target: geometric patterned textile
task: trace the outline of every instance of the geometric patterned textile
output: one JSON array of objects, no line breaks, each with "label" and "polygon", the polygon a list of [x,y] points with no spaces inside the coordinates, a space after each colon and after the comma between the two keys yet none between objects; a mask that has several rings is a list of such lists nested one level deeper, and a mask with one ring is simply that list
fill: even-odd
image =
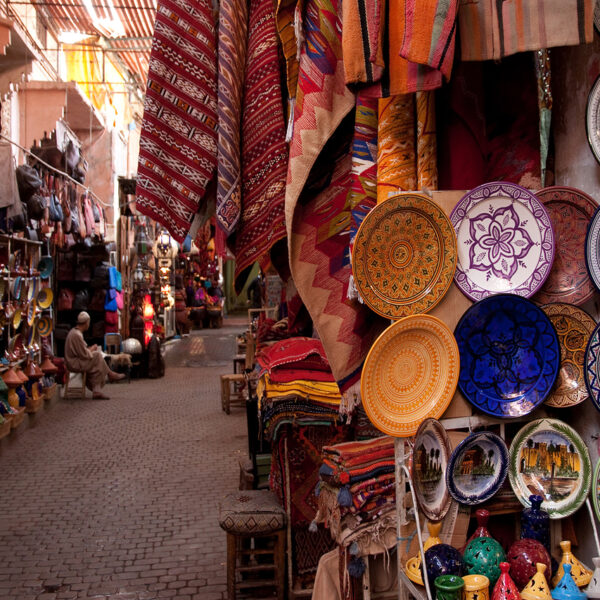
[{"label": "geometric patterned textile", "polygon": [[215,171],[217,159],[217,91],[215,26],[211,0],[159,0],[158,4],[150,63],[141,136],[136,195],[136,205],[138,210],[166,227],[178,242],[182,243],[203,200],[206,188]]},{"label": "geometric patterned textile", "polygon": [[247,26],[248,9],[246,0],[221,0],[219,14],[218,47],[218,117],[219,121],[218,142],[218,179],[216,212],[217,222],[228,237],[235,229],[241,213],[241,181],[240,134],[244,72],[246,58]]},{"label": "geometric patterned textile", "polygon": [[242,117],[242,213],[235,239],[236,278],[257,260],[265,268],[270,260],[269,252],[274,244],[285,236],[284,212],[286,175],[288,166],[288,149],[285,140],[286,133],[283,109],[278,41],[273,0],[250,0],[249,9],[248,41]]},{"label": "geometric patterned textile", "polygon": [[416,93],[417,139],[417,190],[438,190],[437,156],[436,127],[435,100],[435,94],[431,91]]},{"label": "geometric patterned textile", "polygon": [[264,534],[284,528],[286,521],[285,511],[278,502],[274,494],[267,490],[245,490],[229,494],[222,499],[219,509],[219,524],[226,532],[241,534]]},{"label": "geometric patterned textile", "polygon": [[298,80],[298,60],[297,55],[298,41],[296,37],[295,22],[296,18],[301,19],[302,2],[298,0],[277,0],[277,26],[278,32],[281,42],[283,54],[286,62],[287,85],[288,89],[288,98],[295,99]]}]

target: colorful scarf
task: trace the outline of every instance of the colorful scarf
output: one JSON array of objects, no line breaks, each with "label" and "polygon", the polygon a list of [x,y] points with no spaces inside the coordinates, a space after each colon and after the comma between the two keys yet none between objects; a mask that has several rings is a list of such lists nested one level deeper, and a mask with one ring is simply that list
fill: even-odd
[{"label": "colorful scarf", "polygon": [[295,337],[289,339],[274,343],[260,352],[256,357],[259,365],[269,372],[278,368],[310,368],[322,371],[331,371],[323,345],[321,341],[313,338],[303,337]]},{"label": "colorful scarf", "polygon": [[141,136],[136,195],[136,206],[139,211],[166,227],[177,242],[183,242],[196,213],[201,206],[208,183],[213,178],[217,160],[217,102],[216,37],[211,1],[158,0],[153,43],[150,60]]},{"label": "colorful scarf", "polygon": [[236,267],[236,288],[244,283],[238,277],[257,260],[264,269],[269,263],[269,252],[275,243],[285,237],[284,209],[288,153],[285,138],[285,126],[282,102],[277,33],[273,0],[250,0],[249,10],[248,43],[242,121],[242,178],[243,208],[235,243]]},{"label": "colorful scarf", "polygon": [[218,117],[219,121],[218,144],[218,181],[216,207],[217,222],[228,237],[234,230],[240,217],[241,209],[241,180],[240,131],[242,108],[242,98],[247,37],[247,0],[222,0],[220,4],[218,42],[219,69],[218,74]]},{"label": "colorful scarf", "polygon": [[288,95],[290,99],[296,98],[296,93],[298,78],[298,42],[295,24],[296,18],[300,18],[302,7],[302,0],[277,0],[277,28],[282,47],[283,54],[286,62],[286,68]]},{"label": "colorful scarf", "polygon": [[541,2],[532,2],[528,0],[515,0],[511,2],[499,2],[495,0],[480,0],[476,2],[461,2],[458,15],[460,28],[461,48],[462,61],[476,61],[495,60],[516,53],[559,46],[566,46],[590,43],[593,39],[593,18],[595,2],[591,0],[545,0]]}]

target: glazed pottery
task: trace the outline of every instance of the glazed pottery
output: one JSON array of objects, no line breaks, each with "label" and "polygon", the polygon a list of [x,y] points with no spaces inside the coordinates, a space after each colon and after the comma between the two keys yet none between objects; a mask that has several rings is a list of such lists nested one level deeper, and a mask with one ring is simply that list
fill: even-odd
[{"label": "glazed pottery", "polygon": [[597,519],[600,520],[600,457],[596,464],[593,478],[591,495],[592,497],[595,514]]},{"label": "glazed pottery", "polygon": [[520,594],[514,582],[509,574],[510,565],[506,562],[502,562],[500,565],[500,569],[501,573],[497,582],[494,587],[492,595],[492,600],[520,600]]},{"label": "glazed pottery", "polygon": [[569,566],[570,577],[578,587],[583,587],[589,584],[592,577],[592,571],[588,569],[575,557],[571,551],[571,542],[565,540],[560,542],[560,546],[562,551],[562,555],[558,570],[557,571],[552,580],[552,584],[557,587],[565,571],[565,566]]},{"label": "glazed pottery", "polygon": [[509,293],[524,297],[530,297],[540,289],[549,275],[554,258],[555,237],[549,215],[546,209],[533,193],[517,185],[506,182],[490,182],[470,190],[457,204],[449,217],[457,234],[458,259],[455,282],[464,294],[476,301],[494,294]]},{"label": "glazed pottery", "polygon": [[483,575],[476,575],[470,574],[463,577],[464,584],[463,593],[463,600],[489,600],[489,579]]},{"label": "glazed pottery", "polygon": [[528,506],[531,493],[543,495],[542,508],[547,511],[551,519],[565,517],[579,509],[586,499],[591,485],[592,472],[588,448],[580,436],[572,427],[557,419],[539,419],[528,423],[518,431],[511,444],[509,452],[510,459],[509,478],[511,486],[516,496],[523,505]]},{"label": "glazed pottery", "polygon": [[445,474],[451,450],[446,430],[437,419],[428,418],[424,420],[419,427],[415,436],[411,474],[414,489],[419,507],[428,519],[438,521],[444,518],[450,506],[451,499],[446,485]]},{"label": "glazed pottery", "polygon": [[423,194],[405,193],[388,198],[385,202],[377,205],[367,214],[359,228],[354,241],[352,259],[353,277],[361,297],[370,308],[385,318],[396,319],[409,315],[426,313],[438,303],[451,285],[456,267],[457,253],[455,232],[447,216],[438,204]]},{"label": "glazed pottery", "polygon": [[521,592],[521,598],[524,600],[551,600],[550,588],[546,578],[547,565],[543,563],[536,563],[536,572]]},{"label": "glazed pottery", "polygon": [[590,582],[585,590],[586,595],[590,598],[595,600],[600,599],[600,557],[595,557],[592,559],[594,566],[594,571]]},{"label": "glazed pottery", "polygon": [[399,320],[385,330],[376,340],[369,351],[362,370],[361,389],[363,406],[371,422],[381,431],[395,437],[413,437],[424,419],[428,417],[438,418],[444,413],[455,393],[460,368],[458,347],[451,331],[441,320],[429,315],[414,315]]},{"label": "glazed pottery", "polygon": [[534,539],[541,542],[550,554],[550,518],[547,512],[540,507],[543,501],[543,497],[533,493],[529,498],[531,506],[522,510],[521,517],[521,529],[520,538]]},{"label": "glazed pottery", "polygon": [[499,542],[492,538],[486,537],[482,537],[472,540],[467,547],[463,556],[467,573],[474,574],[484,575],[489,579],[491,588],[495,585],[500,575],[500,563],[505,562],[506,558],[505,552]]},{"label": "glazed pottery", "polygon": [[507,418],[527,415],[546,399],[554,384],[560,367],[560,348],[556,332],[550,320],[542,310],[532,302],[513,294],[499,294],[485,299],[472,305],[462,316],[455,329],[455,334],[460,353],[460,374],[458,385],[464,397],[477,408],[496,417]]},{"label": "glazed pottery", "polygon": [[434,590],[434,583],[436,578],[442,575],[454,575],[463,576],[465,568],[464,562],[458,550],[447,544],[438,544],[425,551],[425,561],[430,589]]},{"label": "glazed pottery", "polygon": [[587,597],[585,593],[579,590],[571,574],[572,572],[572,567],[570,564],[562,565],[563,574],[560,580],[550,594],[554,600],[585,600]]},{"label": "glazed pottery", "polygon": [[476,510],[475,515],[477,523],[477,527],[473,533],[469,538],[466,543],[464,549],[473,540],[479,537],[492,537],[487,528],[487,524],[489,519],[490,514],[488,510],[480,508]]},{"label": "glazed pottery", "polygon": [[427,527],[429,535],[428,539],[424,543],[424,551],[426,551],[433,546],[437,545],[442,543],[439,535],[441,531],[442,525],[441,521],[436,522],[428,521],[427,523]]},{"label": "glazed pottery", "polygon": [[514,542],[509,549],[507,553],[507,560],[510,565],[510,574],[519,589],[522,589],[535,574],[537,570],[536,565],[538,562],[544,564],[550,572],[551,567],[550,556],[541,542],[531,539],[524,538]]},{"label": "glazed pottery", "polygon": [[12,367],[6,371],[2,374],[2,378],[4,382],[8,388],[8,396],[7,400],[11,407],[16,408],[19,406],[19,398],[16,392],[16,388],[21,384],[21,380],[17,375]]},{"label": "glazed pottery", "polygon": [[408,578],[413,582],[419,585],[423,586],[424,584],[422,576],[420,553],[418,555],[412,557],[407,560],[405,568],[405,572]]},{"label": "glazed pottery", "polygon": [[[424,585],[423,582],[421,568],[421,554],[419,553],[407,561],[405,570],[410,580],[420,585]],[[428,521],[427,524],[429,535],[428,539],[424,542],[423,547],[425,551],[434,546],[442,543],[439,537],[442,525],[442,522],[434,522]]]},{"label": "glazed pottery", "polygon": [[54,374],[58,372],[58,367],[56,367],[52,361],[49,356],[47,356],[42,363],[41,368],[43,372],[47,375]]},{"label": "glazed pottery", "polygon": [[455,575],[443,575],[436,578],[434,583],[435,587],[436,597],[437,600],[461,600],[461,594],[464,584],[462,577]]}]

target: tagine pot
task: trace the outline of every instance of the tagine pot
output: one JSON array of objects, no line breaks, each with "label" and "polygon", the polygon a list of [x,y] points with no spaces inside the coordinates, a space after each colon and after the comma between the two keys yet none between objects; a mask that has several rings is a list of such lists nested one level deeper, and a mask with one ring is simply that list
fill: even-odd
[{"label": "tagine pot", "polygon": [[461,600],[462,590],[464,583],[463,579],[457,575],[443,575],[436,578],[434,582],[436,598],[436,600]]},{"label": "tagine pot", "polygon": [[12,367],[2,373],[2,378],[4,382],[8,388],[8,402],[11,407],[15,408],[19,408],[19,398],[16,392],[16,388],[21,385],[21,380],[17,375]]},{"label": "tagine pot", "polygon": [[553,600],[586,600],[587,596],[584,592],[580,591],[572,576],[572,565],[568,563],[562,564],[561,562],[561,567],[563,574],[560,580],[551,593]]},{"label": "tagine pot", "polygon": [[536,563],[536,572],[527,584],[521,591],[521,596],[522,600],[552,600],[550,589],[546,576],[546,572],[550,573],[547,565],[543,563]]},{"label": "tagine pot", "polygon": [[[407,560],[405,571],[410,580],[420,585],[424,585],[422,577],[421,564],[421,555],[419,551],[417,555]],[[442,522],[437,522],[427,521],[427,525],[429,536],[423,545],[424,551],[426,551],[433,546],[442,543],[439,535],[441,531]]]},{"label": "tagine pot", "polygon": [[493,590],[492,596],[492,600],[521,600],[520,594],[514,582],[509,574],[510,565],[506,562],[499,563],[501,573]]},{"label": "tagine pot", "polygon": [[536,540],[524,538],[516,541],[512,544],[507,553],[507,560],[510,565],[510,575],[519,589],[524,588],[537,571],[536,564],[543,563],[550,573],[551,565],[550,556],[542,543]]},{"label": "tagine pot", "polygon": [[433,593],[435,579],[443,575],[453,575],[462,576],[465,571],[465,566],[459,551],[455,548],[447,544],[437,544],[428,549],[425,553],[425,562],[430,589]]},{"label": "tagine pot", "polygon": [[592,571],[586,568],[573,554],[571,550],[571,541],[564,540],[559,543],[562,550],[561,562],[558,569],[552,580],[552,583],[555,588],[559,583],[564,574],[564,568],[567,564],[571,566],[570,575],[573,580],[578,587],[583,587],[588,585],[592,577]]},{"label": "tagine pot", "polygon": [[491,588],[494,587],[501,573],[500,564],[506,561],[506,555],[500,543],[491,537],[480,537],[471,541],[465,550],[463,558],[465,562],[465,566],[468,574],[475,574],[484,575],[489,579]]},{"label": "tagine pot", "polygon": [[475,575],[471,574],[463,576],[464,585],[463,592],[463,600],[489,600],[489,579],[483,575]]},{"label": "tagine pot", "polygon": [[58,368],[51,360],[49,356],[47,356],[44,360],[41,365],[41,369],[45,375],[52,375],[57,373],[58,372]]}]

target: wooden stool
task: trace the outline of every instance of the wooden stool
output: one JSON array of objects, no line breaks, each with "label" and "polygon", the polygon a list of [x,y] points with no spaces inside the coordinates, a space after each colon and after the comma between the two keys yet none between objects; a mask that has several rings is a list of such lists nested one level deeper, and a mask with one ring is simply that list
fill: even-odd
[{"label": "wooden stool", "polygon": [[[84,401],[86,397],[86,383],[87,375],[85,372],[81,373],[72,373],[66,370],[65,372],[64,381],[65,381],[63,393],[63,399],[80,397]],[[81,381],[82,379],[81,387],[77,386],[73,386],[71,383],[71,376],[77,377],[77,375],[81,375]]]},{"label": "wooden stool", "polygon": [[222,408],[226,414],[230,414],[230,408],[233,403],[239,406],[245,406],[245,401],[246,401],[244,393],[245,383],[245,378],[243,374],[226,374],[221,376],[221,398]]},{"label": "wooden stool", "polygon": [[238,591],[271,587],[276,589],[278,600],[283,600],[285,596],[285,534],[286,516],[273,493],[267,490],[245,490],[225,496],[220,505],[219,524],[227,533],[227,580],[228,600],[235,600]]},{"label": "wooden stool", "polygon": [[233,370],[234,374],[243,373],[246,366],[246,354],[236,354],[233,359]]}]

